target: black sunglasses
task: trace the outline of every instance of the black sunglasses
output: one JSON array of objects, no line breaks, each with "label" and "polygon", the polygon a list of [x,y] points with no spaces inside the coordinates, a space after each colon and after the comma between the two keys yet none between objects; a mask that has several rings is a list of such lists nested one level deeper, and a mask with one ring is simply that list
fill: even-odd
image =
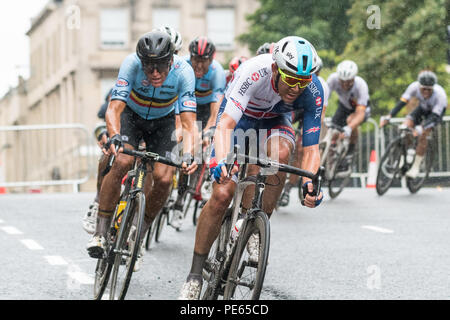
[{"label": "black sunglasses", "polygon": [[146,73],[153,73],[155,69],[160,73],[164,72],[168,70],[170,66],[170,60],[163,60],[159,61],[155,61],[143,63],[143,68]]}]

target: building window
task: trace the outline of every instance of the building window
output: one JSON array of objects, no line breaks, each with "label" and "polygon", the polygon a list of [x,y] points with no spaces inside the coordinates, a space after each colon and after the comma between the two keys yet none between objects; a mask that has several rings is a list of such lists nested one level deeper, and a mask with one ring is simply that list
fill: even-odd
[{"label": "building window", "polygon": [[128,8],[110,8],[108,9],[102,9],[100,15],[100,34],[101,48],[106,49],[119,49],[128,47],[129,39],[129,12]]},{"label": "building window", "polygon": [[234,46],[234,36],[235,14],[233,8],[212,8],[207,10],[207,32],[208,36],[214,43],[219,50],[233,50]]},{"label": "building window", "polygon": [[152,13],[152,24],[153,28],[157,28],[161,26],[169,26],[174,28],[174,29],[179,31],[179,26],[180,14],[178,9],[174,8],[153,8]]}]

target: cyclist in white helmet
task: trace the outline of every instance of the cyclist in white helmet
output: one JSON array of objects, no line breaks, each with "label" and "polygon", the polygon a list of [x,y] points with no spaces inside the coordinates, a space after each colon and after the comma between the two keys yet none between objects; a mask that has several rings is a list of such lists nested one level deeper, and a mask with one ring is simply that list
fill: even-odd
[{"label": "cyclist in white helmet", "polygon": [[329,95],[334,91],[339,95],[338,107],[332,119],[332,123],[344,128],[344,132],[338,138],[349,138],[349,147],[345,162],[339,170],[346,172],[350,169],[350,165],[352,161],[358,136],[358,127],[370,117],[370,106],[368,85],[364,79],[357,75],[358,71],[358,67],[356,63],[350,60],[344,60],[338,64],[336,72],[331,74],[326,81],[330,90]]},{"label": "cyclist in white helmet", "polygon": [[174,44],[175,48],[174,54],[179,54],[177,53],[181,50],[183,43],[183,41],[181,36],[179,32],[173,28],[169,26],[162,26],[158,28],[157,29],[157,30],[165,32],[169,34],[171,38],[171,42]]},{"label": "cyclist in white helmet", "polygon": [[[217,125],[214,137],[214,148],[211,155],[210,171],[214,179],[212,195],[203,208],[198,221],[192,262],[190,272],[180,294],[180,299],[199,299],[202,283],[202,269],[212,244],[219,233],[222,220],[235,192],[238,166],[233,166],[230,178],[225,165],[226,155],[236,142],[245,150],[245,145],[237,141],[245,138],[245,133],[255,130],[259,133],[249,139],[250,155],[259,151],[282,163],[287,163],[295,143],[295,135],[291,123],[291,112],[303,108],[303,137],[304,157],[301,168],[313,172],[317,171],[320,163],[319,142],[324,91],[320,81],[314,73],[317,68],[317,54],[313,46],[303,38],[293,36],[283,38],[276,44],[272,55],[262,54],[248,60],[237,69],[231,82],[227,89],[217,117]],[[267,177],[267,184],[264,196],[265,211],[270,216],[282,191],[286,175],[280,172]],[[305,194],[305,206],[312,208],[318,206],[322,200],[323,194],[318,190],[319,197],[313,196],[313,186],[310,179],[303,178],[303,190]],[[247,247],[251,257],[257,259],[258,243]],[[258,166],[248,165],[248,175],[256,174],[259,170]],[[242,213],[246,212],[245,203],[252,199],[244,198]],[[234,139],[228,134],[233,131]]]},{"label": "cyclist in white helmet", "polygon": [[419,106],[407,115],[403,124],[413,129],[416,136],[420,136],[418,144],[415,151],[415,156],[413,164],[410,169],[406,172],[406,176],[412,178],[416,178],[419,173],[419,169],[427,148],[427,136],[431,133],[432,128],[440,124],[445,113],[448,102],[446,93],[443,87],[437,83],[437,77],[435,73],[429,70],[423,70],[418,75],[417,81],[410,84],[399,100],[396,105],[387,116],[381,117],[380,122],[380,127],[385,126],[389,121],[393,117],[405,106],[412,97],[414,97],[419,100]]}]

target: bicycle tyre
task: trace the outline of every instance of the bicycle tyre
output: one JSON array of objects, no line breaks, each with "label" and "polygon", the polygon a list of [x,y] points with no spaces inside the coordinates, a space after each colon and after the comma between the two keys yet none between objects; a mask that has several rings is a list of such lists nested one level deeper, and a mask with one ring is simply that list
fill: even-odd
[{"label": "bicycle tyre", "polygon": [[[399,138],[392,141],[388,146],[379,163],[376,181],[376,188],[377,194],[381,196],[386,193],[392,184],[399,171],[400,167],[400,159],[402,155],[402,152],[400,144],[400,138]],[[393,171],[388,173],[387,171],[386,165],[390,166]],[[383,176],[388,178],[383,181]],[[390,161],[392,164],[387,163]],[[388,174],[391,176],[389,178]]]},{"label": "bicycle tyre", "polygon": [[436,140],[431,135],[431,139],[429,141],[429,145],[426,151],[426,153],[421,165],[423,165],[425,170],[422,175],[415,178],[406,177],[406,184],[411,194],[416,193],[422,186],[425,181],[428,177],[430,172],[433,165],[434,157],[434,151],[437,150],[436,144]]},{"label": "bicycle tyre", "polygon": [[[217,300],[220,292],[219,288],[221,281],[221,275],[225,260],[225,256],[231,228],[231,210],[229,207],[222,221],[220,232],[218,236],[211,247],[202,275],[204,280],[204,284],[203,286],[204,290],[201,294],[201,300]],[[209,282],[206,278],[206,274],[210,274]]]},{"label": "bicycle tyre", "polygon": [[148,233],[147,231],[146,236],[145,247],[146,251],[150,250],[152,243],[152,242],[155,237],[156,227],[156,223],[155,221],[157,220],[158,216],[157,216],[152,223],[149,228]]},{"label": "bicycle tyre", "polygon": [[[130,199],[122,220],[119,231],[119,234],[116,248],[121,251],[115,254],[110,293],[110,300],[115,300],[115,298],[122,300],[125,298],[130,282],[136,260],[139,253],[139,248],[141,243],[140,234],[143,227],[143,222],[145,214],[145,196],[142,192],[138,192],[134,199]],[[120,269],[123,264],[123,256],[121,252],[125,252],[125,256],[130,256],[126,258],[125,271],[124,279],[118,279]],[[137,219],[135,234],[135,240],[130,242],[128,241],[135,216]],[[115,295],[118,284],[119,284],[118,296]],[[129,246],[131,242],[131,249]]]},{"label": "bicycle tyre", "polygon": [[[330,198],[334,199],[335,198],[340,194],[347,185],[349,183],[351,176],[350,178],[351,173],[347,176],[343,178],[340,178],[336,176],[340,173],[337,169],[340,165],[342,161],[345,161],[345,155],[340,154],[338,160],[335,165],[333,169],[332,179],[328,180],[328,185]],[[353,164],[349,164],[350,168]]]},{"label": "bicycle tyre", "polygon": [[[270,224],[267,214],[260,210],[254,213],[255,217],[248,219],[243,233],[238,238],[236,250],[233,256],[228,275],[224,295],[224,300],[229,300],[233,299],[242,300],[247,300],[246,297],[251,298],[248,300],[258,300],[260,296],[262,289],[266,271],[269,253],[270,239]],[[248,241],[253,234],[259,234],[259,255],[257,263],[251,262],[245,259],[245,254]],[[245,278],[244,273],[249,267],[255,270],[255,279],[251,282],[241,281]],[[236,297],[239,285],[243,285],[243,287],[248,287],[250,290],[249,294],[242,297]],[[250,271],[250,274],[254,273]]]},{"label": "bicycle tyre", "polygon": [[117,237],[116,238],[117,232],[114,226],[116,225],[117,215],[117,210],[119,209],[119,205],[125,198],[122,193],[118,203],[115,209],[114,213],[106,239],[107,241],[106,255],[103,259],[98,259],[96,266],[94,280],[94,300],[101,300],[108,284],[112,269],[114,260],[113,259],[114,255],[113,251],[116,245]]},{"label": "bicycle tyre", "polygon": [[155,241],[159,243],[161,235],[167,220],[168,220],[168,210],[170,210],[166,207],[163,207],[162,209],[155,220],[156,223],[155,228],[156,226],[155,235]]}]

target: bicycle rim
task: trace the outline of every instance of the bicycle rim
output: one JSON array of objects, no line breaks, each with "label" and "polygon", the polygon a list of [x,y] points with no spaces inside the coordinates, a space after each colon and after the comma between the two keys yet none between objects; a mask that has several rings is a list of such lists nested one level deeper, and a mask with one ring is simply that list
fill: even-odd
[{"label": "bicycle rim", "polygon": [[[337,176],[341,173],[336,169],[338,169],[341,162],[346,160],[344,156],[340,155],[333,169],[333,172],[332,179],[328,181],[329,193],[330,197],[332,198],[336,198],[343,190],[346,187],[350,180],[350,173],[346,176],[345,177],[341,177]],[[350,167],[353,165],[351,164],[348,166]]]},{"label": "bicycle rim", "polygon": [[406,177],[406,181],[407,187],[412,194],[416,193],[422,186],[425,181],[428,177],[432,167],[433,161],[433,151],[434,147],[430,146],[430,150],[427,150],[426,154],[420,166],[419,173],[419,175],[415,178]]},{"label": "bicycle rim", "polygon": [[[126,212],[120,227],[119,233],[119,237],[116,248],[119,250],[115,255],[110,294],[110,300],[114,300],[116,299],[123,300],[127,292],[130,282],[136,260],[139,253],[140,241],[140,234],[143,227],[143,221],[145,214],[145,197],[142,192],[139,192],[130,205],[128,212]],[[133,225],[133,221],[135,217],[137,218],[136,227],[134,235],[134,242],[132,239],[131,230]]]},{"label": "bicycle rim", "polygon": [[160,241],[161,234],[167,219],[168,214],[167,210],[169,210],[165,207],[163,207],[163,208],[159,214],[157,219],[155,219],[156,224],[155,227],[156,227],[155,234],[155,241],[158,242]]},{"label": "bicycle rim", "polygon": [[214,242],[212,246],[205,264],[205,267],[203,271],[203,275],[204,283],[202,287],[202,291],[200,296],[202,300],[217,300],[219,295],[219,290],[221,275],[223,268],[224,259],[228,243],[231,226],[231,211],[229,208],[222,222],[220,233]]},{"label": "bicycle rim", "polygon": [[[94,300],[101,300],[108,284],[112,269],[114,260],[113,259],[114,255],[113,251],[115,247],[117,238],[117,233],[115,227],[117,218],[117,211],[120,205],[117,205],[112,219],[111,220],[110,228],[107,234],[106,256],[102,259],[98,259],[96,266],[95,272],[94,283]],[[122,194],[119,203],[124,200]]]},{"label": "bicycle rim", "polygon": [[[239,236],[238,241],[237,248],[232,260],[225,288],[224,297],[225,300],[258,300],[262,289],[268,261],[270,240],[270,224],[267,216],[263,211],[259,211],[255,214],[255,218],[247,221],[244,233]],[[247,244],[252,236],[259,238],[259,249],[257,261],[251,261],[249,252],[247,248]]]},{"label": "bicycle rim", "polygon": [[376,183],[376,189],[377,193],[381,196],[389,189],[393,182],[399,170],[400,160],[402,155],[402,151],[397,139],[388,146],[385,153],[382,157],[379,166],[377,174]]},{"label": "bicycle rim", "polygon": [[101,300],[106,289],[113,265],[109,263],[107,258],[103,258],[105,259],[98,259],[95,271],[94,288],[94,300]]}]

